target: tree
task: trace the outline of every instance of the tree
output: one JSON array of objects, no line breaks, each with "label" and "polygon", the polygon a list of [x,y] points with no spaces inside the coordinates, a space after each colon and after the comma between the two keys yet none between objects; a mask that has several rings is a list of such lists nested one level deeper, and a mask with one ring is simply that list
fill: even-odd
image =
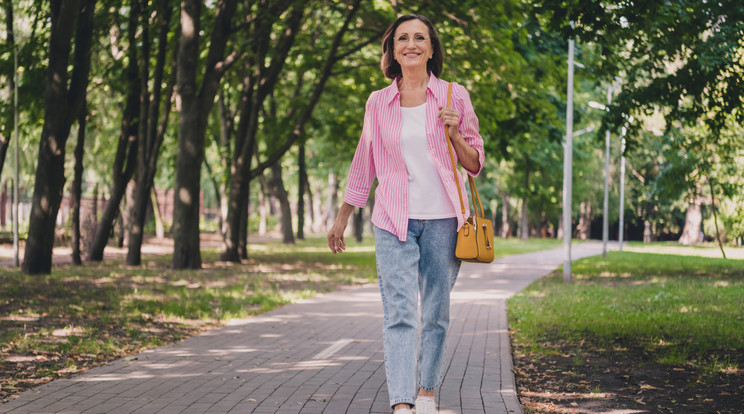
[{"label": "tree", "polygon": [[[51,272],[55,222],[62,196],[64,177],[65,146],[73,121],[78,117],[84,102],[90,67],[90,54],[95,0],[53,0],[50,4],[52,26],[49,44],[49,62],[47,72],[44,125],[39,149],[31,214],[27,241],[22,268],[25,273],[34,274]],[[72,74],[68,75],[69,56],[71,51],[73,30],[75,31],[75,44]]]},{"label": "tree", "polygon": [[[244,102],[251,102],[243,106],[236,134],[235,156],[231,173],[225,243],[221,260],[236,261],[240,259],[239,250],[241,229],[245,227],[246,221],[241,219],[246,208],[249,182],[280,160],[301,136],[302,132],[309,121],[336,63],[370,43],[371,39],[358,40],[345,51],[341,51],[342,41],[345,35],[350,29],[361,2],[357,0],[348,9],[341,24],[332,36],[324,59],[320,61],[320,70],[308,90],[304,89],[305,73],[311,71],[309,67],[299,70],[293,90],[295,98],[302,95],[310,97],[300,105],[291,105],[284,118],[271,120],[273,125],[281,125],[285,137],[281,143],[268,146],[271,153],[252,170],[250,162],[257,147],[258,115],[276,85],[293,44],[307,6],[294,3],[288,10],[285,27],[277,41],[268,67],[265,63],[268,51],[267,39],[256,43],[260,46],[255,51],[251,66],[256,68],[257,77],[249,76],[244,83]],[[274,19],[263,20],[259,18],[254,21],[257,26],[253,33],[270,33]],[[271,16],[271,13],[263,13],[258,16]]]},{"label": "tree", "polygon": [[[667,122],[664,128],[667,134],[684,126],[704,125],[707,130],[691,148],[702,148],[722,155],[725,146],[717,144],[730,121],[738,123],[744,121],[742,75],[744,70],[741,41],[744,30],[744,4],[731,0],[711,2],[704,0],[691,0],[682,7],[677,3],[659,0],[643,2],[580,0],[566,2],[555,0],[540,1],[536,11],[548,17],[551,27],[567,36],[576,36],[584,42],[593,42],[601,49],[602,59],[597,62],[598,71],[608,79],[620,74],[624,80],[621,92],[603,120],[603,128],[614,129],[624,125],[628,128],[628,151],[645,143],[640,140],[645,119],[660,112]],[[704,161],[693,169],[702,172],[710,172]],[[687,181],[687,188],[701,187],[702,182]],[[575,22],[575,28],[571,28],[569,21]]]},{"label": "tree", "polygon": [[201,84],[197,85],[197,72],[199,65],[199,44],[201,25],[201,2],[196,0],[182,0],[181,29],[178,56],[177,85],[181,103],[178,128],[178,154],[176,166],[176,182],[174,200],[174,221],[173,228],[174,242],[173,267],[177,269],[201,267],[201,259],[199,239],[199,202],[201,167],[204,155],[204,141],[207,119],[213,105],[220,79],[225,71],[237,58],[237,52],[225,57],[227,43],[232,31],[231,22],[236,10],[237,0],[219,0],[216,6],[217,10],[212,31],[203,74],[201,78]]},{"label": "tree", "polygon": [[[16,53],[16,44],[14,30],[14,23],[13,6],[11,0],[3,0],[3,6],[5,13],[7,44],[8,48],[12,53]],[[6,157],[7,151],[10,145],[10,140],[11,138],[10,133],[6,136],[0,132],[0,172],[2,172],[3,167]],[[15,88],[15,73],[13,73],[8,76],[8,89],[13,95]]]},{"label": "tree", "polygon": [[78,122],[77,140],[74,155],[75,160],[74,177],[72,188],[71,229],[72,259],[74,265],[82,265],[80,246],[81,242],[80,221],[80,213],[82,189],[83,169],[84,169],[83,162],[85,135],[87,113],[84,102]]},{"label": "tree", "polygon": [[129,11],[129,19],[127,27],[128,53],[128,64],[126,70],[126,90],[125,103],[112,171],[112,183],[110,191],[110,199],[105,208],[102,216],[96,227],[96,231],[87,253],[87,260],[94,261],[101,261],[113,227],[114,221],[120,210],[120,205],[134,170],[139,139],[138,133],[140,121],[140,114],[141,103],[139,98],[141,79],[138,66],[136,40],[139,19],[143,11],[138,0],[131,0]]},{"label": "tree", "polygon": [[[157,49],[151,93],[149,86],[149,68],[148,61],[150,57],[148,41],[143,42],[141,84],[139,85],[140,117],[142,121],[138,132],[140,145],[137,146],[137,177],[134,200],[129,226],[128,251],[126,262],[129,265],[139,265],[141,261],[141,250],[147,209],[153,186],[160,149],[163,143],[170,112],[172,95],[176,79],[175,56],[167,84],[163,90],[168,47],[168,37],[173,8],[168,0],[160,0],[158,4],[156,19],[159,30],[157,41]],[[149,37],[149,30],[144,30],[144,38]],[[143,26],[148,26],[150,21],[144,21]]]}]

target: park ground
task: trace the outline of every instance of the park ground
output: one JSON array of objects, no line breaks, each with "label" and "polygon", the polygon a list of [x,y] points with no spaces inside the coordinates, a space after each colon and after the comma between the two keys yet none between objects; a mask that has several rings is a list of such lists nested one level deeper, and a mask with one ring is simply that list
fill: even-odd
[{"label": "park ground", "polygon": [[601,255],[574,262],[572,284],[564,284],[560,270],[534,283],[508,301],[509,317],[516,381],[521,402],[526,413],[604,413],[608,412],[699,413],[744,413],[744,282],[743,249],[728,249],[729,260],[720,259],[720,252],[714,248],[677,246],[672,244],[657,244],[652,247],[632,244],[622,253],[611,251],[604,260]]},{"label": "park ground", "polygon": [[[529,287],[508,302],[515,371],[520,400],[526,412],[672,412],[740,412],[744,406],[744,335],[741,330],[744,305],[744,249],[728,249],[729,261],[722,261],[713,247],[680,247],[670,244],[656,244],[653,248],[632,244],[622,253],[610,252],[607,259],[596,257],[575,262],[573,284],[562,284],[559,270]],[[369,239],[360,245],[351,241],[348,253],[335,257],[326,252],[323,238],[304,241],[290,248],[268,239],[252,239],[250,259],[240,264],[216,262],[218,240],[207,236],[204,241],[205,270],[176,272],[169,268],[171,241],[150,239],[143,248],[145,265],[134,268],[123,266],[124,250],[110,249],[104,263],[72,267],[66,248],[56,249],[57,264],[51,276],[25,277],[10,268],[12,248],[0,247],[0,280],[0,369],[1,401],[8,401],[25,389],[157,346],[213,329],[231,319],[249,317],[297,300],[348,285],[364,284],[375,280],[373,245]],[[534,240],[527,244],[506,240],[500,248],[505,254],[558,247],[555,241]]]}]

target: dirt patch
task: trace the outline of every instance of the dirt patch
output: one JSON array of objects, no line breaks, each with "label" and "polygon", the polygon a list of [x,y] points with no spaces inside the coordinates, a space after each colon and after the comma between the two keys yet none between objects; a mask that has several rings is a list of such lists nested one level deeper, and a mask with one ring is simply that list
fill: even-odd
[{"label": "dirt patch", "polygon": [[552,343],[550,355],[526,355],[527,349],[517,343],[514,347],[514,370],[520,400],[526,413],[744,413],[744,370],[740,369],[744,364],[744,355],[739,351],[722,351],[729,358],[738,359],[738,369],[730,369],[706,374],[691,366],[664,365],[652,362],[652,358],[643,349],[609,348],[594,347],[588,344]]}]

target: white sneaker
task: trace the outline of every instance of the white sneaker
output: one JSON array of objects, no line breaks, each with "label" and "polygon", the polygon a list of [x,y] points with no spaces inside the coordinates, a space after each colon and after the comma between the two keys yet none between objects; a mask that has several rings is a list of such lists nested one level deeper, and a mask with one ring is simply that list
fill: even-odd
[{"label": "white sneaker", "polygon": [[415,410],[416,414],[438,414],[434,397],[423,397],[419,396],[415,401]]},{"label": "white sneaker", "polygon": [[414,414],[412,413],[414,412],[407,408],[402,408],[404,409],[398,409],[393,412],[393,414]]}]

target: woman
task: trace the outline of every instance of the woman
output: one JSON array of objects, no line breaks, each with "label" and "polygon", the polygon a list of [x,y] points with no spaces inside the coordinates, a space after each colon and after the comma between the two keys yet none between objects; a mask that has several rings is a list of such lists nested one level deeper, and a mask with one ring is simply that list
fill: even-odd
[{"label": "woman", "polygon": [[[449,323],[450,294],[461,263],[454,255],[457,231],[464,223],[447,145],[452,145],[460,163],[473,177],[479,173],[484,163],[483,141],[478,132],[478,121],[467,92],[461,85],[453,84],[451,106],[446,107],[449,82],[438,79],[443,67],[443,49],[432,23],[422,15],[405,15],[397,19],[386,31],[383,38],[381,68],[393,84],[371,94],[367,102],[362,134],[350,168],[344,200],[334,224],[328,234],[328,245],[333,253],[345,250],[344,232],[354,207],[365,207],[373,180],[378,179],[373,216],[377,266],[384,313],[383,337],[386,374],[391,407],[396,414],[410,414],[414,405],[418,414],[437,413],[433,392],[442,382],[446,336]],[[421,322],[417,321],[419,294],[421,298]],[[457,173],[461,188],[465,189],[464,178]],[[445,128],[449,130],[450,142],[446,141]]]}]

